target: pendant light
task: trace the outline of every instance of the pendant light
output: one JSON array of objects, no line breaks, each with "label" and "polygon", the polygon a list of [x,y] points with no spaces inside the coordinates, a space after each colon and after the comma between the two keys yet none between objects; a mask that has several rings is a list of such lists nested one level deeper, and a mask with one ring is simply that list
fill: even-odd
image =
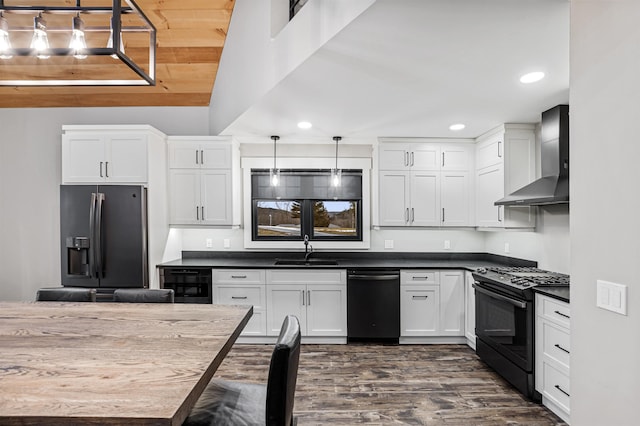
[{"label": "pendant light", "polygon": [[341,186],[341,171],[338,167],[338,142],[343,138],[336,136],[332,138],[336,142],[335,149],[335,168],[331,170],[331,185],[335,187]]},{"label": "pendant light", "polygon": [[46,21],[42,17],[41,13],[36,17],[34,19],[34,31],[32,39],[30,46],[31,49],[35,49],[37,53],[37,57],[40,59],[47,59],[51,56],[45,53],[49,48],[49,43],[47,34],[46,29]]},{"label": "pendant light", "polygon": [[84,29],[84,23],[78,14],[72,21],[72,34],[69,46],[70,49],[73,49],[75,59],[83,59],[87,58],[86,51],[87,46],[86,43]]},{"label": "pendant light", "polygon": [[280,170],[276,168],[276,143],[278,139],[279,141],[279,136],[270,136],[273,141],[273,167],[270,171],[270,182],[271,186],[278,186],[280,182]]},{"label": "pendant light", "polygon": [[12,49],[9,36],[9,28],[8,23],[6,19],[0,11],[0,59],[11,59],[12,55],[7,51]]}]

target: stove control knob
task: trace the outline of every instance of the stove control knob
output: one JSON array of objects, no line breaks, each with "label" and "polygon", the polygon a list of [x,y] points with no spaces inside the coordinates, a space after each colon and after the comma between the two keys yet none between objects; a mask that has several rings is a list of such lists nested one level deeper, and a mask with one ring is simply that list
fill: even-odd
[{"label": "stove control knob", "polygon": [[487,273],[487,269],[481,267],[476,270],[477,273],[481,274],[485,274]]}]

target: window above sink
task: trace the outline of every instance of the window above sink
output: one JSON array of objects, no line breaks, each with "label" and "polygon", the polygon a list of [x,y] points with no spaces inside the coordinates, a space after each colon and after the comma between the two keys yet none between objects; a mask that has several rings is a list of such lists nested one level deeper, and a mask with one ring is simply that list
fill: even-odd
[{"label": "window above sink", "polygon": [[370,158],[350,158],[340,159],[342,174],[342,185],[338,187],[331,186],[330,171],[335,165],[335,158],[298,158],[291,157],[277,158],[281,182],[275,187],[270,184],[269,168],[273,166],[273,159],[244,157],[241,159],[243,188],[244,246],[248,248],[301,250],[305,234],[309,236],[315,250],[332,249],[366,249],[370,247],[371,201],[370,192],[372,163]]}]

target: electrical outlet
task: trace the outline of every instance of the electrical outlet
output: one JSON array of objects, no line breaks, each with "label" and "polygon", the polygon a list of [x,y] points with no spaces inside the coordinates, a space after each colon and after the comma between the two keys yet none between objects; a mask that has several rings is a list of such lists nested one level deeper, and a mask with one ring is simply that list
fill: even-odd
[{"label": "electrical outlet", "polygon": [[384,248],[387,249],[393,249],[394,247],[394,240],[385,240],[384,243]]},{"label": "electrical outlet", "polygon": [[510,247],[509,243],[505,242],[504,245],[504,251],[506,254],[510,253]]},{"label": "electrical outlet", "polygon": [[449,249],[451,248],[450,241],[451,240],[444,240],[444,249]]},{"label": "electrical outlet", "polygon": [[207,238],[206,241],[206,247],[208,248],[212,248],[213,244],[213,243],[211,238]]},{"label": "electrical outlet", "polygon": [[228,239],[223,239],[223,247],[226,249],[230,248],[230,240]]}]

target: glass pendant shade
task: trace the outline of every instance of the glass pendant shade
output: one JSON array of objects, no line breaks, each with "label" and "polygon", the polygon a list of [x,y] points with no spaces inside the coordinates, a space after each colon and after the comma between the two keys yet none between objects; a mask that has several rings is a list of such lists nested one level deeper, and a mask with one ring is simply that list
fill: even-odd
[{"label": "glass pendant shade", "polygon": [[85,38],[84,29],[84,23],[80,17],[78,16],[73,18],[73,29],[71,39],[69,44],[69,48],[74,50],[74,57],[78,59],[84,59],[88,57],[85,53],[87,47]]},{"label": "glass pendant shade", "polygon": [[37,52],[37,57],[40,59],[48,59],[50,56],[43,52],[49,49],[49,44],[48,37],[46,31],[46,21],[40,16],[34,18],[34,31],[32,39],[30,46],[31,49],[35,49]]},{"label": "glass pendant shade", "polygon": [[273,141],[273,167],[270,171],[270,182],[271,186],[278,186],[280,183],[280,170],[276,166],[276,157],[277,159],[276,150],[276,143],[278,139],[279,141],[279,136],[270,136]]},{"label": "glass pendant shade", "polygon": [[270,180],[271,186],[279,186],[280,182],[280,171],[281,170],[272,168],[271,170],[270,168]]},{"label": "glass pendant shade", "polygon": [[7,20],[0,13],[0,59],[11,59],[12,55],[6,51],[12,48],[9,36],[9,29]]},{"label": "glass pendant shade", "polygon": [[341,171],[338,167],[338,143],[343,138],[336,136],[332,138],[336,142],[335,151],[335,168],[331,170],[331,184],[333,187],[337,187],[341,186]]},{"label": "glass pendant shade", "polygon": [[[109,38],[107,44],[106,48],[113,48],[113,35],[114,37],[113,30],[113,22],[111,25]],[[119,48],[120,52],[125,53],[124,43],[122,35],[122,33],[120,33],[120,39]],[[117,55],[112,53],[111,57],[115,59],[119,59]]]}]

